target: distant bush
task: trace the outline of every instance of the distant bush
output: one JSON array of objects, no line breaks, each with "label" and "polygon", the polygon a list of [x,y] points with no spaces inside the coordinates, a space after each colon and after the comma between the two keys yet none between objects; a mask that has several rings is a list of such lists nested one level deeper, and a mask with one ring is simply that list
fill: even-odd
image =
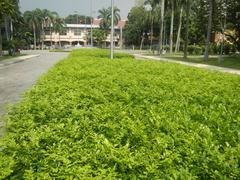
[{"label": "distant bush", "polygon": [[224,53],[227,55],[236,53],[237,50],[235,45],[231,44],[224,44]]},{"label": "distant bush", "polygon": [[196,45],[189,45],[188,48],[188,53],[191,55],[199,55],[203,54],[202,49],[200,46]]}]

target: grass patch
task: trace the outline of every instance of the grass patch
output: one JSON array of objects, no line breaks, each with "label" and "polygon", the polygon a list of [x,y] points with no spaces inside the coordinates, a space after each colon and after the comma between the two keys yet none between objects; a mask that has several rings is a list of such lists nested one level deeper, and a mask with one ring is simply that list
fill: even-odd
[{"label": "grass patch", "polygon": [[71,52],[73,50],[66,50],[60,49],[56,49],[54,50],[49,50],[49,52]]},{"label": "grass patch", "polygon": [[72,52],[68,58],[60,62],[38,81],[36,85],[26,94],[24,99],[8,117],[8,132],[5,138],[1,143],[0,160],[0,179],[75,179],[205,179],[237,179],[240,175],[240,87],[240,78],[237,76],[203,70],[170,63],[150,61],[136,61],[130,55],[118,54],[116,59],[111,61],[107,58],[108,52],[95,49],[93,50],[80,50]]},{"label": "grass patch", "polygon": [[203,56],[188,56],[188,59],[183,58],[183,54],[182,53],[178,53],[176,54],[169,54],[161,55],[161,57],[162,57],[175,60],[189,62],[204,64],[212,65],[222,67],[224,67],[236,69],[240,69],[240,56],[227,56],[223,57],[223,62],[220,62],[219,64],[218,57],[219,56],[210,56],[209,60],[207,61],[204,60]]},{"label": "grass patch", "polygon": [[5,55],[0,57],[0,61],[6,60],[10,60],[14,58],[26,55],[27,54],[21,54],[13,56]]}]

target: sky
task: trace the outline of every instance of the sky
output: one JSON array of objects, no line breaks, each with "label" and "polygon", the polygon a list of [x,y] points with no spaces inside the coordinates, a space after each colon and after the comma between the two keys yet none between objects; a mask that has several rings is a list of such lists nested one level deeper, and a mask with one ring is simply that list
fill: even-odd
[{"label": "sky", "polygon": [[[20,0],[20,8],[22,12],[23,12],[27,10],[32,10],[36,8],[45,9],[58,12],[58,13],[61,17],[65,17],[70,14],[75,14],[75,11],[78,11],[78,14],[85,15],[90,15],[90,5],[91,0]],[[134,5],[135,0],[114,0],[115,5],[121,10],[121,18],[123,19],[127,19],[127,16],[129,11]],[[98,10],[104,7],[109,7],[111,4],[111,0],[92,0],[93,8],[92,6],[93,12],[93,17],[97,17],[98,15]]]}]

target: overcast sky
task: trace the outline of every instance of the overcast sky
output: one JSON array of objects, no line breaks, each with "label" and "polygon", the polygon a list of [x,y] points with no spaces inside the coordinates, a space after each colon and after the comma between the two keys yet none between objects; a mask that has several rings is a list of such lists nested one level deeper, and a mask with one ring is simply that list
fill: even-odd
[{"label": "overcast sky", "polygon": [[[20,5],[22,13],[23,12],[27,10],[32,10],[36,8],[45,9],[49,9],[49,10],[58,12],[60,16],[64,17],[70,14],[74,14],[74,10],[79,12],[79,14],[86,15],[90,15],[90,0],[20,0]],[[115,1],[115,5],[121,10],[121,15],[122,19],[126,19],[129,11],[133,6],[135,1],[133,0],[113,0]],[[97,14],[98,10],[104,7],[109,7],[111,3],[111,0],[92,0],[93,4],[93,11],[96,13],[93,13],[93,17],[95,17],[99,14]]]}]

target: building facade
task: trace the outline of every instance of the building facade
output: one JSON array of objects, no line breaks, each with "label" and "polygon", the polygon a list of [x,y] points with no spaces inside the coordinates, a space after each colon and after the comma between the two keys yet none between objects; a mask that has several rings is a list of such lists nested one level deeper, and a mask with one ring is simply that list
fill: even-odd
[{"label": "building facade", "polygon": [[[64,47],[68,47],[81,46],[86,47],[90,45],[89,43],[90,41],[88,37],[88,35],[91,31],[91,29],[95,29],[100,28],[100,21],[99,19],[95,19],[92,25],[90,24],[66,24],[64,30],[60,33],[52,32],[49,30],[46,31],[44,37],[44,45],[48,47],[49,45],[49,47],[52,45]],[[116,46],[122,46],[123,41],[122,38],[122,31],[125,26],[126,22],[127,21],[120,20],[122,21],[119,21],[117,26],[115,26],[115,30],[114,41]],[[104,41],[104,43],[108,46],[110,43],[110,33]]]}]

